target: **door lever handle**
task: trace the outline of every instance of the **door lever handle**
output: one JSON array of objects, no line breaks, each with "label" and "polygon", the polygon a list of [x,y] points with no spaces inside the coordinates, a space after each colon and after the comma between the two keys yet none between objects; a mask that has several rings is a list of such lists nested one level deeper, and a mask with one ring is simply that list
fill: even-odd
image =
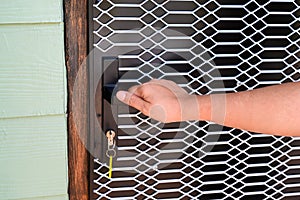
[{"label": "door lever handle", "polygon": [[104,68],[102,87],[102,98],[106,100],[109,104],[114,103],[113,101],[112,103],[112,98],[114,94],[113,95],[116,86],[119,79],[119,67],[118,58],[114,57],[106,57],[104,58],[103,59],[103,64]]},{"label": "door lever handle", "polygon": [[112,102],[112,98],[114,91],[114,90],[116,86],[116,84],[105,84],[103,87],[103,98],[106,100],[111,104]]},{"label": "door lever handle", "polygon": [[[118,139],[117,141],[118,133],[117,117],[118,109],[118,105],[116,104],[114,96],[115,96],[116,90],[115,88],[118,86],[119,76],[119,62],[117,57],[103,57],[102,60],[103,67],[102,84],[102,128],[104,132],[105,133],[110,130],[114,130],[115,135],[114,136],[115,145],[117,145]],[[106,149],[108,148],[107,146]]]}]

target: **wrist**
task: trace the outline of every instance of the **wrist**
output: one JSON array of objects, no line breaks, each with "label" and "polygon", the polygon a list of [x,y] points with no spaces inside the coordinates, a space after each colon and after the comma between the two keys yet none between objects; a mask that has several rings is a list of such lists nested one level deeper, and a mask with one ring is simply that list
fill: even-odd
[{"label": "wrist", "polygon": [[196,120],[205,121],[211,121],[212,119],[211,99],[211,96],[209,95],[194,95],[197,99],[197,110],[198,115]]},{"label": "wrist", "polygon": [[198,95],[187,95],[189,96],[181,101],[183,103],[181,109],[182,107],[181,117],[181,121],[193,120],[210,121],[212,117],[211,116],[211,97],[208,95],[202,95],[204,96]]}]

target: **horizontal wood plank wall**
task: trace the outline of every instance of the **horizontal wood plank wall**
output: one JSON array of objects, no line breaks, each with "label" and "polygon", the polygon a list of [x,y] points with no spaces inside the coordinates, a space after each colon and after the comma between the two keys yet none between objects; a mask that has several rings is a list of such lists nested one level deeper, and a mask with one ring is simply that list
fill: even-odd
[{"label": "horizontal wood plank wall", "polygon": [[55,116],[31,117],[26,118],[4,119],[0,120],[1,133],[0,140],[0,164],[1,168],[0,173],[0,199],[13,199],[48,196],[53,196],[66,193],[67,184],[66,165],[66,158],[67,154],[66,143],[67,139],[64,131],[66,128],[66,119],[64,115]]},{"label": "horizontal wood plank wall", "polygon": [[43,197],[30,198],[22,199],[17,199],[20,200],[64,200],[68,199],[68,195],[59,195],[55,196],[51,196]]},{"label": "horizontal wood plank wall", "polygon": [[52,22],[62,22],[63,20],[62,0],[1,0],[0,9],[0,24],[24,23],[39,23],[43,22],[47,23]]},{"label": "horizontal wood plank wall", "polygon": [[0,118],[7,118],[25,116],[35,116],[49,114],[61,114],[65,112],[66,108],[65,82],[66,72],[64,65],[63,32],[63,23],[53,23],[55,24],[9,25],[0,25],[0,39],[1,43],[0,48],[0,103]]},{"label": "horizontal wood plank wall", "polygon": [[68,200],[67,188],[68,182],[67,171],[67,127],[66,104],[67,93],[66,86],[66,71],[64,57],[64,26],[62,14],[63,10],[62,0],[50,0],[46,1],[32,0],[2,0],[0,4],[0,98],[0,199],[23,200]]}]

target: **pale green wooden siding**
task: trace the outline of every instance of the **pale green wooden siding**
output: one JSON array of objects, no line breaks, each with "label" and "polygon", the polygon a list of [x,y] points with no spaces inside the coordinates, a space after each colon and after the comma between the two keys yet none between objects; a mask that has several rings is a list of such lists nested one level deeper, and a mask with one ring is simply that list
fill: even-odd
[{"label": "pale green wooden siding", "polygon": [[52,196],[66,193],[67,184],[66,167],[66,142],[67,138],[63,131],[66,127],[66,120],[64,115],[59,116],[52,116],[34,117],[10,119],[6,119],[0,120],[1,133],[0,146],[0,164],[1,168],[0,173],[0,193],[1,199],[12,199],[27,198],[41,196]]},{"label": "pale green wooden siding", "polygon": [[55,23],[53,24],[11,25],[0,25],[0,39],[1,43],[0,48],[0,95],[0,118],[7,117],[32,116],[48,114],[62,114],[65,110],[65,75],[63,45],[63,23]]},{"label": "pale green wooden siding", "polygon": [[0,199],[25,200],[68,200],[67,189],[68,182],[67,173],[67,133],[66,100],[67,96],[66,83],[66,72],[64,60],[64,34],[62,16],[63,9],[61,0],[49,0],[45,1],[35,0],[2,0],[0,4],[0,109]]},{"label": "pale green wooden siding", "polygon": [[56,196],[52,196],[44,197],[31,198],[27,199],[28,198],[24,199],[17,199],[20,200],[64,200],[68,199],[68,195],[60,195]]},{"label": "pale green wooden siding", "polygon": [[23,23],[30,23],[51,22],[62,22],[63,15],[62,4],[62,0],[0,0],[0,24]]}]

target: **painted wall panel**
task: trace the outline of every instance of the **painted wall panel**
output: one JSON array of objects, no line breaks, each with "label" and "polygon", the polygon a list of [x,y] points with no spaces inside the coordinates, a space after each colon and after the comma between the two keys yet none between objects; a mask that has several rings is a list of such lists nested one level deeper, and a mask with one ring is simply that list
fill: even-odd
[{"label": "painted wall panel", "polygon": [[40,24],[18,25],[0,25],[0,77],[0,118],[27,116],[35,116],[49,114],[61,114],[66,112],[66,71],[64,63],[64,56],[63,23],[55,24]]},{"label": "painted wall panel", "polygon": [[68,200],[68,195],[59,195],[55,196],[41,197],[32,198],[20,199],[15,199],[18,200]]},{"label": "painted wall panel", "polygon": [[[41,197],[63,195],[67,194],[67,136],[66,132],[67,128],[66,115],[59,115],[55,116],[31,117],[26,118],[4,119],[0,119],[0,164],[1,168],[0,173],[0,199],[18,199],[36,197]],[[57,199],[66,199],[63,197],[52,198]]]},{"label": "painted wall panel", "polygon": [[0,7],[0,24],[15,23],[28,23],[51,22],[62,22],[63,19],[62,14],[62,0],[46,0],[48,1],[42,0],[1,0]]},{"label": "painted wall panel", "polygon": [[49,0],[45,1],[35,0],[1,0],[0,7],[0,102],[0,199],[27,200],[67,200],[68,179],[67,166],[67,132],[66,101],[67,97],[66,82],[66,74],[64,49],[63,0]]}]

